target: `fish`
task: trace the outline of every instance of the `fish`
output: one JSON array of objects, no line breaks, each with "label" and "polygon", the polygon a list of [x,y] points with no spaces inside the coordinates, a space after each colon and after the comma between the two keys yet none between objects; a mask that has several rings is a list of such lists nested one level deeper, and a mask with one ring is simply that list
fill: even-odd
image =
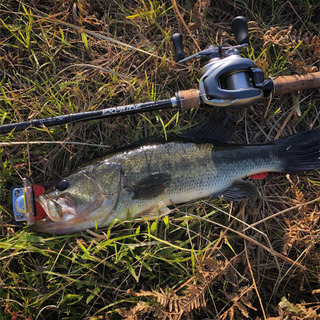
[{"label": "fish", "polygon": [[248,176],[266,172],[295,173],[313,170],[320,168],[320,129],[313,129],[263,144],[250,145],[241,145],[226,142],[227,135],[222,123],[212,126],[209,119],[175,139],[164,142],[154,141],[114,151],[105,157],[83,167],[58,183],[55,189],[40,195],[36,200],[45,210],[48,217],[33,224],[32,229],[39,232],[58,234],[68,234],[88,229],[105,227],[116,219],[123,220],[145,217],[150,218],[167,214],[171,211],[170,206],[210,197],[224,198],[229,201],[239,201],[259,195],[258,189],[253,182],[246,180]]}]

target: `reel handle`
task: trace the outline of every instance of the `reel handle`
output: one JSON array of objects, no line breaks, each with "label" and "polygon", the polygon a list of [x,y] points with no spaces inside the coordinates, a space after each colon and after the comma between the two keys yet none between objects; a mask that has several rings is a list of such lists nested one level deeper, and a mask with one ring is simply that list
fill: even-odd
[{"label": "reel handle", "polygon": [[173,43],[175,51],[175,57],[177,62],[178,62],[186,57],[183,51],[183,38],[181,34],[180,33],[176,33],[172,35],[171,39]]},{"label": "reel handle", "polygon": [[236,40],[239,45],[241,44],[245,44],[249,43],[249,36],[248,32],[247,21],[245,17],[243,16],[238,16],[234,18],[231,24],[231,28],[235,36]]},{"label": "reel handle", "polygon": [[278,77],[273,79],[274,89],[274,95],[278,96],[281,95],[307,89],[315,88],[319,88],[320,86],[320,72],[316,72],[312,73],[309,73],[305,75],[300,75],[280,76]]}]

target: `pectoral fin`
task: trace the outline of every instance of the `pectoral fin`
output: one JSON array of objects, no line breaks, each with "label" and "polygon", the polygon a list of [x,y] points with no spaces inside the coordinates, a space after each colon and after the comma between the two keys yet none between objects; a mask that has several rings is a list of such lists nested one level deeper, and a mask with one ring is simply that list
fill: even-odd
[{"label": "pectoral fin", "polygon": [[226,200],[235,201],[241,201],[241,200],[255,196],[259,193],[256,187],[253,183],[246,181],[240,180],[235,182],[231,185],[231,186],[221,192],[218,193],[214,195],[214,196],[226,199]]},{"label": "pectoral fin", "polygon": [[160,195],[164,193],[165,189],[168,188],[171,182],[171,175],[167,173],[155,173],[143,178],[129,186],[124,187],[126,190],[133,193],[132,199],[143,200],[149,199]]}]

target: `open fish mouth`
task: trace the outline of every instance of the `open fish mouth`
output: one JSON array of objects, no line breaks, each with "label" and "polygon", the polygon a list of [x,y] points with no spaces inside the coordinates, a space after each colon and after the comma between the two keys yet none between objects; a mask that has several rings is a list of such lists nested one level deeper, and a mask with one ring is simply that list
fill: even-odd
[{"label": "open fish mouth", "polygon": [[88,227],[92,227],[89,222],[90,222],[90,216],[85,214],[77,215],[74,208],[61,206],[54,200],[46,196],[39,196],[36,200],[43,208],[47,214],[47,218],[39,220],[32,225],[31,229],[35,231],[40,232],[56,234],[69,234],[78,231],[86,229]]},{"label": "open fish mouth", "polygon": [[49,197],[45,194],[41,194],[36,200],[42,207],[46,213],[49,219],[55,222],[60,222],[65,221],[71,218],[76,216],[75,203],[72,197],[67,194],[63,194],[56,198]]},{"label": "open fish mouth", "polygon": [[56,203],[52,201],[45,195],[41,195],[35,199],[42,207],[46,214],[47,214],[48,218],[52,220],[53,221],[57,222],[61,221],[62,214],[60,206]]},{"label": "open fish mouth", "polygon": [[[32,230],[40,232],[58,234],[68,234],[94,227],[100,224],[104,218],[105,206],[108,207],[108,200],[103,197],[97,198],[95,202],[84,208],[77,210],[76,205],[76,201],[67,193],[56,196],[49,196],[45,194],[39,196],[36,200],[42,207],[47,214],[47,218],[38,221],[31,226]],[[110,212],[113,209],[116,202],[108,208]]]}]

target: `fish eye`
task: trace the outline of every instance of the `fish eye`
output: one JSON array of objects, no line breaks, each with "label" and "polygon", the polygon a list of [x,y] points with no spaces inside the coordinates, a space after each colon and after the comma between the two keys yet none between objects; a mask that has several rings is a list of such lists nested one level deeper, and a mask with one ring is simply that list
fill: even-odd
[{"label": "fish eye", "polygon": [[67,189],[69,186],[70,185],[68,180],[64,179],[62,180],[58,183],[57,189],[60,191],[63,191]]}]

